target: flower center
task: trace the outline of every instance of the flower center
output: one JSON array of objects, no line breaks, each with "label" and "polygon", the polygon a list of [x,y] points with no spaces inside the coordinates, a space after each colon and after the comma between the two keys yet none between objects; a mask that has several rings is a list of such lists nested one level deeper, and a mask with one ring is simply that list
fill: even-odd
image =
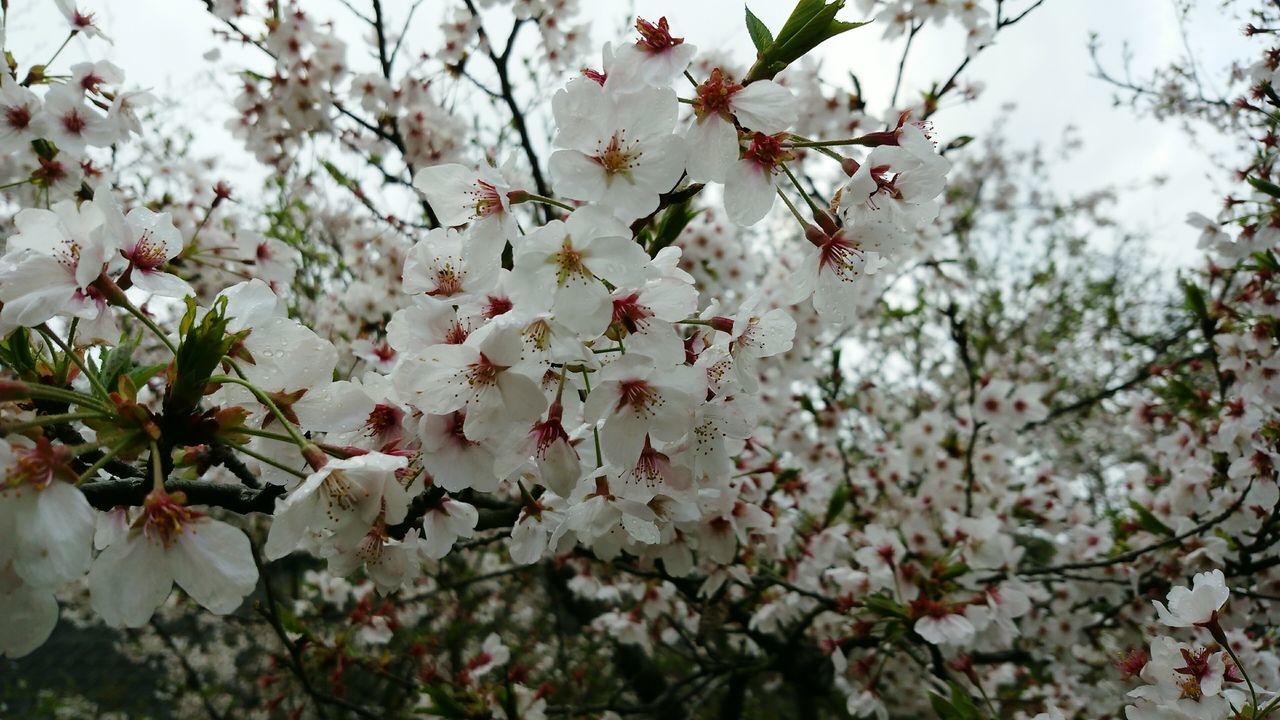
[{"label": "flower center", "polygon": [[455,268],[452,260],[445,260],[442,264],[438,265],[435,272],[436,288],[426,293],[430,296],[437,296],[450,297],[461,292],[462,288],[462,276]]},{"label": "flower center", "polygon": [[694,107],[696,115],[700,118],[718,114],[728,119],[730,100],[733,94],[743,89],[743,85],[732,82],[731,78],[726,77],[720,68],[715,68],[708,79],[697,88],[698,99]]},{"label": "flower center", "polygon": [[551,344],[552,332],[550,325],[545,319],[537,319],[530,323],[522,332],[522,337],[527,345],[538,351],[545,351],[549,349]]},{"label": "flower center", "polygon": [[38,491],[44,489],[53,481],[55,473],[61,472],[72,474],[66,463],[70,458],[69,452],[63,447],[55,447],[45,436],[36,441],[36,446],[18,451],[15,464],[3,478],[0,489],[31,487]]},{"label": "flower center", "polygon": [[129,258],[140,270],[150,271],[162,266],[167,260],[165,249],[161,244],[154,241],[154,234],[152,230],[144,229]]},{"label": "flower center", "polygon": [[573,278],[584,283],[588,282],[593,276],[583,263],[583,253],[573,246],[571,238],[566,236],[560,250],[552,257],[557,267],[557,281],[559,285],[564,286]]},{"label": "flower center", "polygon": [[751,144],[744,153],[744,159],[753,162],[762,168],[770,172],[783,162],[794,158],[782,145],[782,141],[786,136],[785,132],[773,136],[758,132],[753,137]]},{"label": "flower center", "polygon": [[558,440],[568,441],[568,435],[562,425],[559,413],[553,411],[547,420],[536,423],[533,427],[531,433],[535,439],[536,447],[536,456],[540,459],[546,459],[550,447]]},{"label": "flower center", "polygon": [[365,425],[366,430],[365,435],[369,437],[382,437],[398,426],[404,412],[391,404],[378,403],[368,416]]},{"label": "flower center", "polygon": [[326,477],[322,484],[322,488],[326,494],[328,501],[327,515],[331,521],[339,521],[337,511],[349,512],[356,507],[357,501],[354,492],[354,485],[341,470],[335,470]]},{"label": "flower center", "polygon": [[481,180],[477,180],[477,189],[472,191],[471,195],[475,198],[474,210],[476,218],[483,218],[502,212],[502,204],[500,196],[494,185]]},{"label": "flower center", "polygon": [[621,382],[619,386],[619,401],[617,405],[617,409],[629,408],[637,414],[651,414],[651,408],[662,402],[662,398],[648,382],[644,380],[635,379]]},{"label": "flower center", "polygon": [[185,525],[204,515],[184,506],[185,495],[179,492],[171,495],[161,490],[154,490],[144,499],[144,512],[142,520],[143,533],[148,539],[160,541],[165,547],[171,546],[182,533]]},{"label": "flower center", "polygon": [[7,108],[4,115],[6,124],[12,129],[20,131],[25,129],[30,125],[33,115],[30,109],[25,105],[18,105]]},{"label": "flower center", "polygon": [[626,130],[622,129],[615,133],[607,144],[598,150],[594,159],[605,171],[609,179],[618,174],[627,175],[643,155],[643,151],[635,150],[634,143],[629,143],[625,140]]},{"label": "flower center", "polygon": [[78,111],[73,110],[61,118],[62,125],[67,132],[73,135],[80,135],[88,124]]},{"label": "flower center", "polygon": [[862,274],[862,268],[865,262],[865,256],[855,245],[844,238],[843,234],[838,234],[823,245],[820,250],[820,269],[826,269],[835,274],[838,279],[845,282],[850,282]]},{"label": "flower center", "polygon": [[480,353],[479,360],[469,365],[465,373],[466,380],[472,388],[491,386],[495,385],[500,371],[506,369],[491,362],[484,354]]},{"label": "flower center", "polygon": [[666,17],[661,17],[656,25],[648,21],[638,18],[636,22],[636,28],[640,35],[636,45],[641,49],[655,54],[671,48],[683,43],[685,39],[672,37]]},{"label": "flower center", "polygon": [[653,317],[653,312],[647,307],[639,303],[639,292],[620,298],[613,299],[612,323],[621,326],[629,333],[634,333],[644,328],[647,324],[648,318]]}]

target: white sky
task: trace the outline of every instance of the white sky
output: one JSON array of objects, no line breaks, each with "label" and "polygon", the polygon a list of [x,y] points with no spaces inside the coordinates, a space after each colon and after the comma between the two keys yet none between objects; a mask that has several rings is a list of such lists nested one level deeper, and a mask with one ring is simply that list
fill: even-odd
[{"label": "white sky", "polygon": [[[1019,147],[1041,142],[1056,148],[1067,126],[1075,126],[1085,148],[1054,170],[1060,187],[1086,191],[1105,185],[1135,185],[1158,175],[1169,178],[1164,187],[1125,193],[1118,213],[1129,228],[1150,234],[1156,259],[1170,267],[1194,261],[1196,233],[1182,222],[1191,209],[1212,214],[1226,185],[1218,166],[1231,163],[1230,142],[1214,135],[1192,145],[1178,126],[1135,117],[1126,107],[1112,107],[1113,89],[1093,77],[1086,44],[1091,31],[1099,31],[1110,66],[1119,71],[1122,44],[1130,44],[1139,73],[1185,54],[1172,0],[1048,0],[1039,10],[998,36],[997,42],[972,63],[962,79],[985,81],[986,93],[974,104],[946,109],[933,118],[941,140],[964,134],[981,136],[1012,102],[1017,105],[1007,119],[1007,134]],[[199,139],[197,151],[226,157],[233,179],[239,171],[254,177],[253,162],[220,126],[231,114],[227,89],[235,85],[225,71],[258,57],[229,48],[211,35],[214,25],[199,0],[80,0],[115,41],[111,46],[76,38],[59,59],[55,70],[89,57],[109,59],[124,68],[129,82],[176,101]],[[634,12],[651,19],[666,14],[677,33],[699,47],[732,50],[746,62],[753,54],[744,26],[741,0],[582,0],[601,42],[610,38]],[[901,48],[901,39],[887,44],[875,24],[843,35],[824,46],[825,72],[834,79],[855,70],[874,109],[886,104]],[[51,0],[11,0],[7,45],[23,61],[45,58],[62,41],[64,25]],[[907,66],[903,96],[946,78],[964,56],[962,32],[956,24],[920,33]],[[1248,58],[1254,47],[1240,35],[1240,21],[1215,10],[1218,3],[1210,0],[1211,9],[1195,14],[1190,44],[1202,56],[1208,77],[1217,78],[1232,59]],[[354,38],[365,29],[332,0],[306,0],[302,6],[315,16],[343,19],[342,31]],[[752,0],[752,11],[776,31],[794,3],[789,0]],[[429,47],[436,33],[432,25],[441,2],[427,1],[408,47]],[[383,0],[390,16],[401,16],[410,0]],[[224,50],[217,67],[201,57],[215,46]],[[1010,16],[1031,0],[1007,0]],[[363,62],[353,42],[352,64]],[[851,7],[841,16],[855,21]]]}]

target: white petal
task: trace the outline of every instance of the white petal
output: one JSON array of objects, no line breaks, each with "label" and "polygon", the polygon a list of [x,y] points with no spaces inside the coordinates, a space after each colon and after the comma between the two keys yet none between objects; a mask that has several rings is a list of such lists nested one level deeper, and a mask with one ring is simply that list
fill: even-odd
[{"label": "white petal", "polygon": [[253,591],[258,579],[258,571],[253,559],[249,540],[242,531],[228,524],[216,520],[206,519],[187,525],[169,555],[169,564],[175,580],[193,599],[215,614],[226,614],[238,608],[245,597]]},{"label": "white petal", "polygon": [[163,297],[181,298],[196,294],[194,290],[186,281],[175,275],[166,272],[152,271],[139,271],[135,271],[132,277],[134,286],[141,290]]},{"label": "white petal", "polygon": [[754,163],[742,160],[730,174],[725,185],[725,210],[731,221],[740,226],[746,227],[754,224],[764,218],[772,208],[775,200],[775,191],[771,176]]},{"label": "white petal", "polygon": [[107,624],[116,627],[139,627],[147,623],[155,611],[168,595],[172,587],[172,577],[169,573],[163,546],[149,540],[138,531],[133,531],[130,537],[109,547],[96,558],[88,574],[91,605]]},{"label": "white petal", "polygon": [[548,165],[556,192],[561,196],[587,201],[598,200],[607,186],[605,171],[602,166],[581,152],[570,150],[558,150],[551,155]]},{"label": "white petal", "polygon": [[[2,586],[11,584],[0,581],[0,657],[18,658],[28,654],[43,644],[48,638],[56,624],[58,613],[58,606],[52,591],[34,588],[19,581],[6,588]],[[0,573],[7,572],[0,568]]]},{"label": "white petal", "polygon": [[790,90],[772,81],[765,80],[752,83],[733,95],[730,100],[731,110],[744,127],[771,135],[782,132],[790,128],[797,120],[797,102]]},{"label": "white petal", "polygon": [[301,427],[307,430],[330,433],[353,431],[363,426],[374,408],[375,403],[360,385],[347,381],[337,381],[308,390],[293,406]]},{"label": "white petal", "polygon": [[697,182],[724,182],[734,164],[739,159],[739,147],[737,133],[733,125],[717,115],[700,120],[695,120],[687,133],[687,149],[686,166],[690,179]]},{"label": "white petal", "polygon": [[84,575],[90,565],[95,521],[95,512],[79,489],[68,483],[56,481],[43,490],[38,492],[29,506],[30,514],[19,518],[17,524],[21,546],[14,568],[28,584],[53,590]]}]

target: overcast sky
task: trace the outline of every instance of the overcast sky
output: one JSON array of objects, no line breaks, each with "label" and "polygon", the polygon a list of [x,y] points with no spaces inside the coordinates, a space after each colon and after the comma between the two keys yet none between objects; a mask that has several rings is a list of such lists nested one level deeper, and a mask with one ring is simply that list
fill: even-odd
[{"label": "overcast sky", "polygon": [[[996,44],[982,53],[963,77],[985,81],[987,90],[978,103],[944,110],[933,119],[942,140],[962,134],[981,135],[1004,113],[1010,137],[1019,146],[1042,142],[1056,147],[1068,126],[1076,127],[1085,149],[1054,170],[1059,184],[1083,191],[1106,184],[1137,185],[1158,175],[1169,180],[1163,187],[1126,193],[1119,212],[1127,225],[1150,234],[1159,261],[1172,266],[1193,261],[1196,234],[1182,222],[1190,209],[1212,214],[1226,185],[1217,165],[1230,160],[1230,145],[1213,135],[1194,145],[1177,126],[1136,118],[1129,109],[1112,107],[1113,89],[1094,77],[1086,46],[1091,30],[1100,34],[1109,63],[1119,70],[1122,44],[1129,43],[1139,71],[1169,62],[1185,52],[1172,0],[1049,0],[1021,23],[1000,33]],[[198,0],[81,0],[115,41],[111,46],[76,38],[57,63],[104,57],[122,66],[131,84],[146,87],[181,103],[204,152],[217,153],[248,174],[251,162],[221,128],[230,113],[226,95],[233,82],[201,57],[216,46],[224,50],[216,68],[222,72],[253,56],[229,50],[212,36],[213,24]],[[676,30],[697,46],[734,50],[746,63],[753,54],[744,26],[740,0],[584,0],[599,41],[610,40],[629,15],[667,16]],[[856,71],[874,107],[886,104],[903,41],[880,41],[881,30],[872,25],[846,34],[823,47],[824,72],[834,78]],[[63,25],[52,0],[12,1],[7,45],[23,60],[46,56],[61,42]],[[1189,45],[1202,56],[1208,78],[1218,77],[1232,59],[1250,56],[1251,44],[1240,35],[1240,22],[1213,8],[1195,14]],[[903,94],[946,77],[964,56],[963,35],[955,24],[921,32],[908,62]],[[346,19],[341,30],[354,38],[364,29],[332,0],[308,0],[302,5],[315,16]],[[779,28],[793,3],[788,0],[753,0],[751,9],[773,29]],[[442,2],[428,1],[409,46],[429,46],[435,34],[430,12]],[[403,14],[409,0],[383,0],[391,15]],[[1006,0],[1012,14],[1031,0]],[[1010,115],[1004,107],[1011,102],[1017,106]]]}]

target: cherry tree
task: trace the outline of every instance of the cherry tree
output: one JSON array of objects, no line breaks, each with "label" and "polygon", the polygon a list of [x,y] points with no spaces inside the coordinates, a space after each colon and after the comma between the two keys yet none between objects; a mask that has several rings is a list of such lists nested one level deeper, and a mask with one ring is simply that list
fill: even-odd
[{"label": "cherry tree", "polygon": [[[1275,4],[1247,7],[1250,65],[1234,69],[1223,98],[1204,96],[1192,61],[1140,81],[1097,70],[1135,110],[1234,135],[1249,156],[1219,212],[1191,212],[1205,262],[1174,279],[1128,241],[1103,249],[1115,188],[1062,195],[1041,152],[1010,147],[1003,126],[978,139],[947,132],[945,106],[982,100],[970,62],[1046,0],[799,0],[779,27],[744,12],[753,59],[700,47],[699,29],[648,17],[598,48],[574,0],[462,0],[437,7],[348,2],[333,19],[300,2],[205,0],[220,39],[245,51],[229,129],[271,177],[262,190],[231,184],[218,158],[203,159],[111,62],[40,63],[8,53],[0,79],[0,564],[0,657],[16,678],[71,632],[96,632],[122,660],[117,682],[141,683],[131,705],[108,708],[84,685],[52,698],[0,696],[0,709],[202,717],[677,718],[1280,718],[1280,665],[1274,621],[1280,596],[1279,186],[1273,169],[1280,108]],[[825,80],[813,51],[872,32],[904,42],[894,79],[887,104]],[[902,92],[906,55],[925,28],[966,37],[953,73],[915,94]],[[109,42],[91,7],[57,0],[66,41]],[[414,45],[422,22],[438,25],[439,46]]]}]

